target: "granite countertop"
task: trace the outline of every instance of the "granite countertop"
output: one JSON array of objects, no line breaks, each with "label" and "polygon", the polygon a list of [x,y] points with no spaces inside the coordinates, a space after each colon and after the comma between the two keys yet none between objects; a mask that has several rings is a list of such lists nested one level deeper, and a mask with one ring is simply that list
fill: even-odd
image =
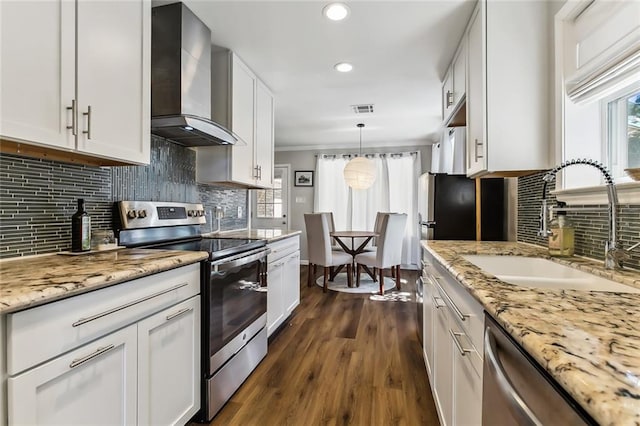
[{"label": "granite countertop", "polygon": [[265,229],[267,228],[253,228],[251,229],[247,229],[235,231],[224,231],[220,233],[214,233],[202,234],[206,237],[225,238],[237,238],[257,240],[265,239],[269,243],[301,234],[301,231],[297,230]]},{"label": "granite countertop", "polygon": [[[422,246],[435,256],[512,336],[596,421],[602,424],[640,424],[640,294],[634,294],[592,291],[525,288],[506,283],[487,273],[462,258],[463,254],[513,255],[550,258],[544,248],[523,243],[499,242],[437,241],[422,241]],[[640,273],[633,271],[613,272],[604,270],[602,263],[578,257],[552,260],[617,281],[640,288]]]},{"label": "granite countertop", "polygon": [[208,257],[207,252],[197,252],[166,250],[136,249],[123,249],[113,251],[99,252],[77,256],[53,255],[8,259],[0,262],[0,314],[12,312],[72,296],[189,264],[198,262]]}]

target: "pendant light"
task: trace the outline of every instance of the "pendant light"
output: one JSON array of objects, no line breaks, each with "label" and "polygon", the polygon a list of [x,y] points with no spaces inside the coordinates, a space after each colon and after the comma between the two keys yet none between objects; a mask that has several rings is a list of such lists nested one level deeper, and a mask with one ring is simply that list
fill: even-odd
[{"label": "pendant light", "polygon": [[352,159],[348,162],[343,171],[344,177],[347,184],[354,189],[368,189],[374,182],[376,178],[376,170],[374,162],[365,157],[362,156],[362,128],[365,126],[362,122],[356,125],[360,130],[360,135],[359,156]]}]

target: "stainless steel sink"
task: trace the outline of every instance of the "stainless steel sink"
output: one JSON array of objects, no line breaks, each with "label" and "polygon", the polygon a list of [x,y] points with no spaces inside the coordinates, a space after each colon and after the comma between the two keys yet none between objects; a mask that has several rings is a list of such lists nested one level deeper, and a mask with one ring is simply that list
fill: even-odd
[{"label": "stainless steel sink", "polygon": [[639,289],[585,272],[557,263],[547,259],[517,256],[481,255],[462,255],[464,259],[505,282],[522,287],[528,287],[562,289],[572,289],[592,291],[600,291],[630,293],[640,293]]}]

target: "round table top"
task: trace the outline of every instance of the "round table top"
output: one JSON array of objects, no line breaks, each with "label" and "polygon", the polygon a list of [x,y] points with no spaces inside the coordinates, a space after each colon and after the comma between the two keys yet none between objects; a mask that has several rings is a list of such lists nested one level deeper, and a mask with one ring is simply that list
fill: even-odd
[{"label": "round table top", "polygon": [[375,237],[379,235],[378,233],[371,231],[333,231],[335,232],[330,232],[330,236],[335,237],[345,237],[356,238],[371,237]]}]

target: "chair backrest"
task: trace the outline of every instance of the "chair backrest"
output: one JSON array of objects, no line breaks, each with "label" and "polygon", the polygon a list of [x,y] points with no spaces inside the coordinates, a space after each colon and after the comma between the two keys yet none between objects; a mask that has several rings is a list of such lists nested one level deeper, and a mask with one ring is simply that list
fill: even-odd
[{"label": "chair backrest", "polygon": [[[332,212],[317,212],[317,214],[321,214],[326,216],[329,227],[329,232],[331,232],[335,231],[335,224],[334,217]],[[331,243],[332,247],[339,247],[336,242],[335,238],[331,238]]]},{"label": "chair backrest", "polygon": [[[385,215],[390,213],[386,212],[377,212],[373,231],[381,235],[382,235],[382,219]],[[373,246],[377,246],[378,244],[378,238],[380,237],[373,237],[371,241],[371,245]]]},{"label": "chair backrest", "polygon": [[331,240],[329,235],[330,229],[330,220],[328,214],[324,213],[313,213],[311,214],[304,214],[305,223],[307,235],[308,255],[310,264],[325,265],[330,263],[332,259]]},{"label": "chair backrest", "polygon": [[407,214],[391,213],[387,213],[382,216],[382,221],[380,233],[378,240],[376,259],[376,263],[382,268],[386,268],[400,264],[402,256],[402,248],[407,219]]}]

